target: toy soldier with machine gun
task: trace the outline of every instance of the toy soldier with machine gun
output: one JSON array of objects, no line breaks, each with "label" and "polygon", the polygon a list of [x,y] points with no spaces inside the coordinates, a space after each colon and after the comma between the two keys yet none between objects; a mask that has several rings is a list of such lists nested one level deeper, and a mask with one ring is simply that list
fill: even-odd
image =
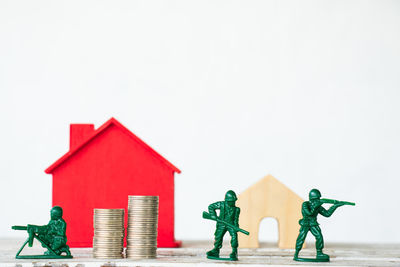
[{"label": "toy soldier with machine gun", "polygon": [[[303,218],[298,222],[301,226],[297,239],[296,244],[296,249],[294,257],[294,260],[298,261],[315,262],[325,262],[329,261],[329,255],[323,253],[322,250],[324,246],[323,236],[322,235],[321,230],[317,221],[317,215],[320,214],[326,217],[330,217],[338,207],[345,205],[355,205],[355,203],[343,201],[334,200],[330,199],[321,199],[321,195],[320,191],[316,189],[312,189],[309,194],[309,201],[303,202],[302,207],[302,212]],[[316,239],[316,247],[317,253],[315,259],[309,258],[299,258],[298,255],[302,247],[307,235],[309,231],[313,234]],[[327,210],[321,205],[326,203],[334,205]]]},{"label": "toy soldier with machine gun", "polygon": [[[217,222],[215,234],[215,241],[213,249],[207,252],[207,258],[212,259],[223,260],[238,261],[237,255],[238,241],[237,232],[241,232],[249,236],[249,232],[239,228],[239,220],[240,208],[236,207],[235,203],[237,199],[235,192],[230,189],[225,195],[225,200],[214,203],[208,206],[209,213],[203,211],[203,218],[213,220]],[[228,230],[231,237],[231,242],[232,252],[228,258],[220,258],[219,253],[222,246],[223,237]],[[219,215],[218,217],[215,210],[220,209]]]},{"label": "toy soldier with machine gun", "polygon": [[[62,208],[58,206],[56,206],[51,209],[51,219],[47,225],[42,226],[32,225],[28,224],[27,226],[12,226],[12,229],[17,230],[26,230],[30,236],[28,238],[18,252],[16,256],[17,259],[49,259],[72,258],[68,245],[66,245],[67,240],[66,233],[66,223],[62,217],[63,213]],[[36,239],[41,243],[42,247],[47,248],[47,250],[44,255],[19,255],[27,243],[32,248],[34,238]],[[64,251],[67,255],[61,255]]]}]

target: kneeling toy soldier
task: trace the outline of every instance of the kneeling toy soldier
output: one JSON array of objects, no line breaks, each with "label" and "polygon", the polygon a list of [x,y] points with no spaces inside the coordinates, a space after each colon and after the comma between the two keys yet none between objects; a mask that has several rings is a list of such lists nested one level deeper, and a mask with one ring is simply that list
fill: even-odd
[{"label": "kneeling toy soldier", "polygon": [[[54,206],[51,210],[50,215],[51,219],[47,225],[40,226],[27,224],[27,226],[13,226],[12,229],[17,230],[26,230],[30,236],[28,238],[18,252],[16,256],[17,259],[55,259],[72,258],[69,248],[67,244],[66,229],[67,224],[63,218],[63,212],[62,208],[58,206]],[[47,250],[44,255],[19,255],[27,243],[31,247],[32,247],[34,239],[38,240],[41,243],[42,247],[46,248]],[[63,252],[66,255],[62,255]]]}]

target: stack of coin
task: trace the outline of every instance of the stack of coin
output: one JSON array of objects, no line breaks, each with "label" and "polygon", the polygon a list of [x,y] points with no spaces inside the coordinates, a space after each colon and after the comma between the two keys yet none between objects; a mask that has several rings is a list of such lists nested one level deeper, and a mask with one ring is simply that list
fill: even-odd
[{"label": "stack of coin", "polygon": [[127,239],[126,257],[131,259],[152,258],[156,258],[157,242],[158,210],[158,196],[129,196],[128,207],[128,216]]},{"label": "stack of coin", "polygon": [[124,209],[94,209],[94,215],[93,219],[94,223],[93,252],[93,258],[123,258],[124,225]]}]

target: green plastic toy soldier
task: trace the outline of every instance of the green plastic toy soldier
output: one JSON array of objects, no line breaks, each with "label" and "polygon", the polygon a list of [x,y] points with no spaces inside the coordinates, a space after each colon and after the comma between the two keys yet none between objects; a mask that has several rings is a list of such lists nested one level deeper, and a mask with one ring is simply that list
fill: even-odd
[{"label": "green plastic toy soldier", "polygon": [[[67,244],[66,229],[67,224],[62,217],[63,213],[62,208],[58,206],[54,206],[51,210],[51,219],[47,225],[42,226],[32,225],[28,224],[27,226],[13,226],[12,229],[17,230],[26,230],[30,236],[28,238],[18,252],[16,256],[17,259],[51,259],[68,258],[72,258],[69,248]],[[19,255],[27,243],[32,248],[34,238],[36,239],[41,243],[42,247],[46,248],[48,250],[42,255]],[[64,252],[67,255],[60,255]]]},{"label": "green plastic toy soldier", "polygon": [[[355,205],[355,203],[343,201],[334,200],[330,199],[321,199],[321,192],[317,189],[312,189],[309,193],[309,201],[303,202],[302,207],[302,212],[303,218],[299,222],[301,227],[299,233],[296,243],[296,249],[294,257],[294,260],[298,261],[315,262],[325,262],[329,261],[329,255],[323,253],[324,243],[323,238],[319,224],[317,221],[317,215],[320,214],[326,217],[330,217],[338,207],[345,205]],[[300,251],[302,247],[307,235],[309,231],[313,234],[316,240],[316,252],[317,250],[316,258],[302,258],[298,257]],[[326,203],[333,204],[327,211],[322,205]]]},{"label": "green plastic toy soldier", "polygon": [[[241,232],[249,236],[249,232],[239,228],[239,220],[240,208],[236,207],[235,203],[237,199],[235,192],[230,189],[225,195],[225,200],[214,203],[208,206],[209,213],[203,211],[203,218],[213,220],[217,222],[215,234],[215,239],[214,248],[207,252],[207,258],[212,259],[223,260],[238,261],[237,255],[238,241],[237,232]],[[231,237],[231,242],[232,252],[228,258],[220,258],[219,256],[220,250],[222,246],[223,237],[227,231]],[[216,213],[217,208],[220,211],[218,217]]]}]

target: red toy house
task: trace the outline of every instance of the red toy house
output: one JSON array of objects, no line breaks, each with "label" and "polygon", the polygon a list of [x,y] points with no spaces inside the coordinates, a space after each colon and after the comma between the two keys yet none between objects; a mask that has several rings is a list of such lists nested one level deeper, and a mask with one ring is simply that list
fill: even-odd
[{"label": "red toy house", "polygon": [[53,197],[52,204],[62,206],[64,210],[64,215],[68,225],[67,230],[68,244],[72,247],[91,247],[93,235],[93,208],[123,208],[127,209],[128,195],[159,195],[158,247],[177,247],[181,243],[174,240],[174,172],[181,173],[178,169],[136,136],[116,120],[112,118],[95,131],[93,124],[70,124],[70,150],[47,169],[44,172],[53,175]]}]

